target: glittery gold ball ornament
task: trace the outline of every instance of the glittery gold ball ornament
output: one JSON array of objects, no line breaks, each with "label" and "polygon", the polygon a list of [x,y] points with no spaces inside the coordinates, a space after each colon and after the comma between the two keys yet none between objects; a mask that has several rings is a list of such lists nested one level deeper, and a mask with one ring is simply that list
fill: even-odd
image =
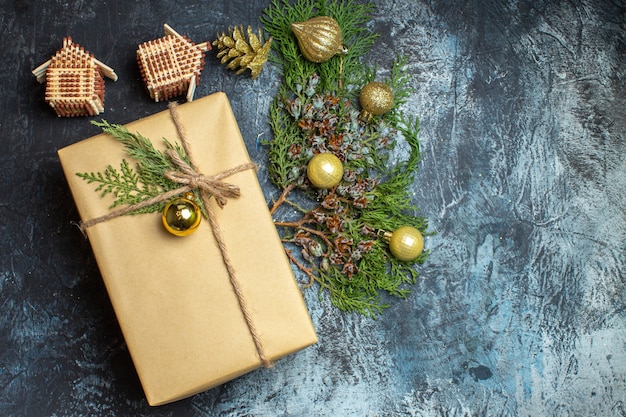
[{"label": "glittery gold ball ornament", "polygon": [[341,29],[337,21],[328,16],[318,16],[303,22],[295,22],[291,24],[291,28],[298,42],[301,52],[306,59],[315,63],[319,63],[327,61],[337,54],[344,54],[348,51],[342,43],[342,34]]},{"label": "glittery gold ball ornament", "polygon": [[311,183],[317,188],[328,189],[332,188],[339,184],[343,176],[343,165],[338,157],[331,153],[320,153],[313,156],[309,162],[307,168],[307,176]]},{"label": "glittery gold ball ornament", "polygon": [[424,246],[424,240],[420,231],[413,227],[409,226],[403,226],[392,232],[385,232],[383,235],[383,239],[388,243],[391,254],[397,259],[401,261],[413,261],[422,253]]},{"label": "glittery gold ball ornament", "polygon": [[362,108],[361,119],[368,120],[375,116],[381,115],[391,110],[394,104],[394,96],[390,87],[385,83],[373,81],[365,85],[361,91],[359,99]]},{"label": "glittery gold ball ornament", "polygon": [[186,193],[184,197],[177,198],[169,202],[165,207],[162,214],[162,223],[167,231],[177,236],[186,236],[194,232],[199,226],[202,216],[199,206],[193,200],[193,193]]}]

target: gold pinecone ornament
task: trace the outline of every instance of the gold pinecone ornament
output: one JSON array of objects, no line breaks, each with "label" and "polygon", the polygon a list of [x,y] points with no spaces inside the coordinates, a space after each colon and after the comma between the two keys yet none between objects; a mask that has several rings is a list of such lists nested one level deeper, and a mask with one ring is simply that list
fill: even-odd
[{"label": "gold pinecone ornament", "polygon": [[268,58],[271,47],[271,37],[264,43],[261,28],[255,34],[250,26],[247,27],[247,35],[248,39],[245,38],[243,26],[229,28],[228,35],[223,33],[211,44],[218,49],[217,58],[221,60],[222,65],[228,62],[227,69],[236,70],[236,74],[241,74],[247,69],[251,70],[251,75],[253,79],[257,78]]}]

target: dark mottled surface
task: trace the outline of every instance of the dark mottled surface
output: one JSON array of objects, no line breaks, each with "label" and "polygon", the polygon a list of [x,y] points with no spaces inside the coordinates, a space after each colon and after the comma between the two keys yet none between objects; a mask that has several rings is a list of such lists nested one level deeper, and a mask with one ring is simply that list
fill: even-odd
[{"label": "dark mottled surface", "polygon": [[[421,118],[422,162],[413,190],[415,201],[437,234],[427,241],[432,252],[413,294],[376,321],[340,313],[310,290],[305,296],[320,337],[320,344],[280,361],[274,369],[257,371],[212,390],[168,406],[149,408],[145,402],[89,246],[70,223],[78,217],[57,159],[56,150],[97,132],[85,119],[58,119],[43,101],[43,90],[29,72],[57,50],[67,34],[117,71],[120,80],[106,83],[106,119],[120,124],[164,109],[164,104],[151,102],[140,82],[134,56],[137,44],[161,36],[164,21],[199,43],[236,24],[257,24],[266,1],[170,1],[0,0],[0,139],[1,197],[0,234],[0,415],[7,416],[266,416],[626,416],[626,137],[625,62],[626,4],[621,0],[514,0],[452,1],[380,0],[370,27],[383,35],[367,60],[378,64],[383,76],[395,54],[407,55],[416,90],[405,107]],[[277,193],[266,180],[264,150],[254,145],[259,136],[268,137],[267,109],[280,75],[269,66],[256,82],[227,72],[210,55],[196,96],[220,90],[228,93],[253,159],[261,164],[260,178],[268,199]]]}]

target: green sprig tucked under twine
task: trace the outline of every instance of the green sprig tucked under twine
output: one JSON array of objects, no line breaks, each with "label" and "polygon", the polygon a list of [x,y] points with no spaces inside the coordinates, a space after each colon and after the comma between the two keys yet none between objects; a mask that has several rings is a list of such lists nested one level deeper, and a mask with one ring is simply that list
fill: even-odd
[{"label": "green sprig tucked under twine", "polygon": [[[140,134],[128,131],[126,127],[118,124],[111,124],[104,120],[102,122],[92,121],[91,123],[101,128],[103,132],[107,133],[124,145],[128,155],[135,161],[134,168],[123,158],[118,169],[109,164],[103,172],[77,173],[76,175],[91,183],[98,184],[94,191],[100,192],[101,196],[111,195],[115,198],[110,208],[137,204],[159,196],[169,191],[179,188],[180,184],[167,179],[164,173],[177,169],[165,153],[156,149],[149,139]],[[167,202],[159,202],[136,210],[128,214],[137,214],[157,212],[161,212]],[[167,149],[175,150],[182,159],[188,163],[190,162],[183,148],[178,144],[173,144],[163,137],[164,143]],[[202,201],[195,190],[196,200],[204,213]]]},{"label": "green sprig tucked under twine", "polygon": [[[283,80],[270,107],[269,121],[274,137],[266,142],[268,153],[268,171],[271,182],[283,191],[270,209],[280,230],[288,256],[309,278],[309,285],[318,283],[321,296],[328,294],[333,305],[341,309],[375,317],[389,306],[387,295],[403,298],[407,296],[418,275],[416,267],[427,259],[428,251],[423,252],[413,263],[400,262],[390,255],[387,245],[376,236],[379,229],[392,231],[403,225],[413,226],[427,236],[427,221],[416,215],[418,209],[411,204],[410,188],[413,184],[420,156],[418,139],[419,123],[415,117],[405,115],[400,109],[410,95],[405,58],[395,59],[386,82],[395,94],[393,109],[368,124],[359,120],[359,94],[362,87],[377,77],[377,70],[363,64],[362,58],[372,47],[379,36],[365,28],[375,7],[371,4],[352,1],[297,0],[293,5],[287,0],[273,0],[261,19],[265,29],[273,38],[273,55],[269,58],[282,70]],[[319,64],[307,61],[300,52],[296,38],[291,29],[291,22],[304,21],[319,15],[326,15],[335,19],[341,28],[347,53]],[[345,174],[339,186],[330,190],[315,189],[306,178],[306,166],[310,158],[317,152],[332,152],[343,161]],[[290,199],[292,192],[297,192],[306,198]],[[282,209],[287,205],[297,211]]]}]

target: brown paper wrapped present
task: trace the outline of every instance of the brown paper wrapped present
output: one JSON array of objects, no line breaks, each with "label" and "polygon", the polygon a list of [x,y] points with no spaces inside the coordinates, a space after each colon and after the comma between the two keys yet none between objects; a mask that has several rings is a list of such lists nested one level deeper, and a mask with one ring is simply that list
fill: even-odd
[{"label": "brown paper wrapped present", "polygon": [[[230,199],[222,209],[211,199],[211,210],[215,215],[246,306],[263,349],[261,356],[242,311],[241,301],[234,291],[220,251],[208,222],[203,220],[197,232],[187,237],[173,236],[162,227],[160,213],[121,216],[87,227],[87,235],[149,404],[158,405],[184,398],[216,386],[261,366],[263,354],[271,362],[315,343],[317,339],[305,304],[269,212],[254,170],[247,169],[223,180],[239,187],[242,196]],[[225,94],[217,93],[177,107],[180,119],[185,128],[199,169],[206,175],[214,175],[250,161],[237,124]],[[104,133],[59,150],[61,163],[81,217],[84,221],[106,215],[113,198],[103,197],[75,173],[101,171],[109,165],[117,166],[123,159],[132,160],[118,141]],[[162,138],[178,142],[177,132],[169,112],[165,111],[125,125],[130,132],[138,132],[151,140],[157,149],[162,149]]]}]

